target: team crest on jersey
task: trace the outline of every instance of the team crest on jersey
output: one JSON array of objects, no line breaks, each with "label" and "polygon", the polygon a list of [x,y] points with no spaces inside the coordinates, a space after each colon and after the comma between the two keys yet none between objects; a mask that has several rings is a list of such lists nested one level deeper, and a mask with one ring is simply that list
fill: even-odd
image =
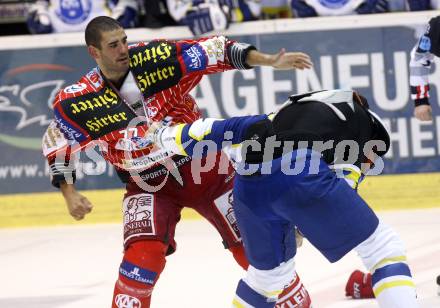
[{"label": "team crest on jersey", "polygon": [[86,76],[86,77],[94,87],[96,89],[100,88],[104,82],[103,79],[100,74],[99,74],[97,69],[93,69],[93,70],[89,72]]},{"label": "team crest on jersey", "polygon": [[84,83],[77,83],[79,84],[74,84],[67,87],[64,90],[65,93],[71,94],[75,93],[80,92],[87,88],[87,85]]},{"label": "team crest on jersey", "polygon": [[88,18],[90,14],[93,5],[91,0],[59,0],[58,10],[56,12],[57,16],[66,24],[78,24],[82,22]]},{"label": "team crest on jersey", "polygon": [[349,0],[319,0],[319,3],[325,7],[332,9],[338,9],[346,5]]},{"label": "team crest on jersey", "polygon": [[141,302],[138,298],[125,294],[118,294],[115,298],[115,303],[118,308],[142,308]]},{"label": "team crest on jersey", "polygon": [[157,115],[158,111],[158,108],[153,106],[152,107],[148,107],[146,108],[147,114],[148,117],[151,118]]}]

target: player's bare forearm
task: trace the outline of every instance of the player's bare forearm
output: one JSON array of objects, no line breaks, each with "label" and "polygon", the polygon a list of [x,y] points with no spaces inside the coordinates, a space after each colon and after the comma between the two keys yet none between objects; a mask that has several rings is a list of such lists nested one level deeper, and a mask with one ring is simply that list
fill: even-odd
[{"label": "player's bare forearm", "polygon": [[246,59],[246,63],[251,66],[270,66],[274,63],[275,59],[275,56],[270,54],[262,53],[256,50],[250,50],[248,54]]},{"label": "player's bare forearm", "polygon": [[74,184],[69,184],[64,181],[61,181],[60,184],[60,189],[62,193],[65,198],[70,195],[77,192],[76,191]]},{"label": "player's bare forearm", "polygon": [[312,62],[310,58],[307,54],[300,52],[286,52],[285,49],[281,49],[277,54],[268,54],[260,52],[256,50],[252,50],[247,54],[246,63],[251,66],[270,66],[276,69],[286,70],[291,69],[308,69],[313,66]]}]

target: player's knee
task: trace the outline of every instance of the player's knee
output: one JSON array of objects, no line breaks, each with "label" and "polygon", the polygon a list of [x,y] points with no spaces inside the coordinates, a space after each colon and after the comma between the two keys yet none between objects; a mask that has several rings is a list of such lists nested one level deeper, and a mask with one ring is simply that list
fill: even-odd
[{"label": "player's knee", "polygon": [[128,246],[124,254],[124,257],[119,269],[119,277],[131,284],[146,287],[154,286],[165,266],[166,261],[165,257],[166,255],[167,245],[159,241],[145,240],[137,241]]},{"label": "player's knee", "polygon": [[405,246],[399,235],[390,227],[384,223],[380,222],[377,228],[373,234],[354,249],[362,259],[365,266],[371,271],[381,263],[391,259],[396,260],[405,260]]},{"label": "player's knee", "polygon": [[151,294],[153,290],[154,286],[165,266],[165,258],[167,245],[159,241],[138,241],[133,243],[126,249],[123,259],[119,268],[119,278],[116,283],[115,288],[113,304],[119,307],[118,304],[125,303],[142,304],[142,307],[149,307]]},{"label": "player's knee", "polygon": [[249,263],[245,254],[244,248],[242,244],[238,246],[230,247],[229,249],[237,263],[245,270],[247,270],[249,265]]},{"label": "player's knee", "polygon": [[124,260],[148,268],[157,272],[160,274],[164,267],[166,262],[165,258],[168,245],[160,241],[154,240],[141,240],[133,243],[128,246],[124,254]]},{"label": "player's knee", "polygon": [[380,223],[377,230],[365,241],[359,245],[356,249],[366,266],[372,274],[371,282],[373,291],[375,296],[384,307],[388,306],[387,301],[393,299],[394,304],[400,303],[396,307],[402,307],[406,305],[413,307],[415,299],[415,289],[411,274],[410,268],[406,262],[405,247],[402,241],[397,233],[387,225]]},{"label": "player's knee", "polygon": [[244,280],[250,287],[259,293],[269,298],[277,298],[278,296],[289,283],[290,283],[295,272],[295,263],[293,258],[285,262],[284,262],[277,267],[270,270],[260,270],[250,265],[247,271],[247,274]]}]

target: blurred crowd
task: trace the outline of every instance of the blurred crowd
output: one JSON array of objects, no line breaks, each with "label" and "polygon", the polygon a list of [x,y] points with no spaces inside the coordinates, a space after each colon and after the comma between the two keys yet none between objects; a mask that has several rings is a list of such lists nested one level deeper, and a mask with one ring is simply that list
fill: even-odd
[{"label": "blurred crowd", "polygon": [[108,15],[114,17],[126,28],[140,27],[155,28],[174,25],[180,25],[187,26],[195,36],[212,31],[228,29],[229,24],[262,19],[287,18],[302,18],[318,16],[335,16],[357,14],[366,14],[401,11],[415,11],[440,9],[440,0],[46,0],[20,1],[0,0],[0,35],[30,34],[38,34],[83,31],[89,20],[99,15]]}]

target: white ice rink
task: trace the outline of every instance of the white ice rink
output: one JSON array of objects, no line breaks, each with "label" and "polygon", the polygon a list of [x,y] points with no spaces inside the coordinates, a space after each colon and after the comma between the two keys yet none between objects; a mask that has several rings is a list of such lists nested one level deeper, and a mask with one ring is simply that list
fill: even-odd
[{"label": "white ice rink", "polygon": [[[95,225],[97,226],[61,227],[30,229],[5,229],[0,231],[0,308],[109,308],[113,287],[122,254],[120,225]],[[205,221],[181,221],[177,230],[178,251],[168,259],[166,268],[156,287],[152,302],[152,308],[221,308],[230,307],[236,284],[243,273],[235,263],[229,253],[223,249],[220,238],[212,227]],[[440,307],[440,298],[437,294],[435,279],[440,273],[440,209],[379,213],[383,220],[396,228],[407,244],[409,261],[418,290],[421,307],[431,308]],[[312,296],[315,308],[343,308],[354,307],[358,308],[377,307],[373,300],[349,300],[344,298],[344,287],[346,280],[353,269],[362,267],[355,254],[350,254],[335,264],[330,264],[315,250],[307,242],[297,254],[297,269]]]}]

